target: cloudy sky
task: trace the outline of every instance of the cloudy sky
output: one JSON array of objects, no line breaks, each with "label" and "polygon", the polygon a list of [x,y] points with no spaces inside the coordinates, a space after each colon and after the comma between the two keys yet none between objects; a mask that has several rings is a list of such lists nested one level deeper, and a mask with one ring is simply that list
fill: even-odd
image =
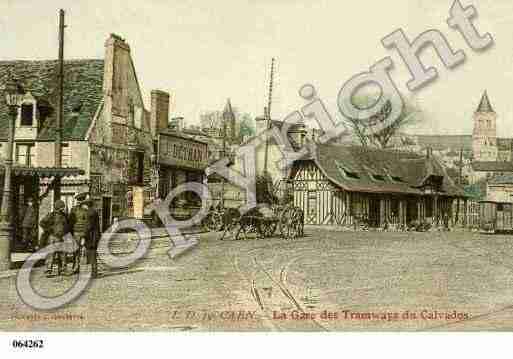
[{"label": "cloudy sky", "polygon": [[[196,123],[202,111],[222,108],[227,98],[242,111],[260,116],[266,101],[270,62],[272,57],[278,59],[273,117],[282,117],[305,103],[296,93],[304,83],[312,83],[333,114],[337,112],[336,97],[344,82],[386,56],[391,56],[396,64],[391,76],[406,97],[414,97],[424,113],[424,119],[416,132],[429,133],[470,133],[472,129],[472,116],[483,91],[487,88],[492,104],[499,116],[498,127],[501,136],[513,136],[513,2],[509,0],[462,0],[463,5],[474,4],[480,16],[474,22],[481,33],[490,32],[495,41],[494,46],[481,53],[472,52],[459,33],[447,27],[446,21],[452,1],[436,0],[395,0],[391,1],[359,0],[224,0],[212,1],[158,0],[68,1],[46,0],[2,0],[0,6],[0,59],[53,59],[57,57],[57,36],[58,8],[66,9],[67,24],[65,57],[70,58],[103,58],[103,43],[110,33],[118,33],[129,42],[144,95],[148,101],[150,90],[156,88],[172,92],[177,100],[171,115],[184,115],[188,123]],[[422,56],[426,64],[433,64],[439,68],[439,79],[412,94],[404,86],[410,75],[398,55],[382,46],[380,39],[401,27],[410,39],[429,29],[435,28],[444,33],[454,49],[462,49],[467,57],[466,63],[452,70],[445,69],[440,61],[434,58],[434,51],[427,49]]]}]

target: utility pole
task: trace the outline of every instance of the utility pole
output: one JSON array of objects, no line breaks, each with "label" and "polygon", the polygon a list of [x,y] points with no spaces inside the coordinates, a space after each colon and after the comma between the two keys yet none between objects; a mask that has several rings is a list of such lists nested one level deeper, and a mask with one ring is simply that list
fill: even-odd
[{"label": "utility pole", "polygon": [[[226,138],[227,132],[226,119],[227,115],[225,110],[222,115],[223,121],[222,145],[223,158],[226,158]],[[223,176],[222,178],[221,199],[221,208],[225,208],[225,182],[226,180]],[[228,102],[230,101],[228,98]]]},{"label": "utility pole", "polygon": [[[274,71],[274,66],[275,60],[276,59],[272,58],[271,66],[270,79],[268,97],[268,101],[267,105],[264,115],[267,119],[267,130],[271,129],[271,116],[272,94],[273,89]],[[268,170],[268,156],[269,140],[267,135],[266,138],[265,146],[264,163],[264,174],[267,174]]]},{"label": "utility pole", "polygon": [[[55,167],[62,168],[62,129],[63,119],[64,75],[64,40],[65,18],[65,13],[62,8],[59,12],[59,43],[58,66],[58,98],[56,122],[55,128],[56,132],[55,145]],[[56,176],[55,180],[54,195],[54,201],[59,200],[60,198],[61,187],[60,178]]]}]

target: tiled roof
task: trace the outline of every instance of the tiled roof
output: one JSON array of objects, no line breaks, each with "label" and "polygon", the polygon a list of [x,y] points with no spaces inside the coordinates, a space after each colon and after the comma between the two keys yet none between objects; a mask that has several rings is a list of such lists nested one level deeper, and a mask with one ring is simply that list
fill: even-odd
[{"label": "tiled roof", "polygon": [[476,161],[472,163],[472,167],[474,171],[483,172],[513,172],[513,163],[512,163],[508,161]]},{"label": "tiled roof", "polygon": [[[64,106],[63,129],[63,140],[80,140],[84,139],[103,96],[103,86],[104,60],[73,60],[65,61],[64,68]],[[17,78],[25,91],[29,91],[38,101],[45,101],[50,104],[53,110],[46,120],[38,135],[38,140],[53,140],[55,136],[55,125],[57,106],[57,77],[58,63],[55,59],[47,61],[0,61],[0,86],[4,85],[9,76]],[[0,101],[0,138],[7,139],[7,130],[8,112],[3,97]]]},{"label": "tiled roof", "polygon": [[457,186],[447,173],[444,167],[432,156],[428,158],[409,152],[372,149],[359,146],[318,145],[315,160],[317,165],[329,179],[348,191],[378,193],[417,194],[422,194],[420,188],[430,176],[443,177],[442,190],[445,194],[455,196],[464,196],[463,190]]}]

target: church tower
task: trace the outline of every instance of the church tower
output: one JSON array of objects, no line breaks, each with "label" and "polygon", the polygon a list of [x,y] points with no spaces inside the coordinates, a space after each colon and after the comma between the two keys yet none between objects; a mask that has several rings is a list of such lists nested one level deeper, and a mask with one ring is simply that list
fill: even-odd
[{"label": "church tower", "polygon": [[474,126],[472,140],[474,160],[477,161],[497,161],[498,151],[496,137],[496,122],[497,116],[490,103],[486,90],[485,89],[478,107],[473,117],[474,121]]}]

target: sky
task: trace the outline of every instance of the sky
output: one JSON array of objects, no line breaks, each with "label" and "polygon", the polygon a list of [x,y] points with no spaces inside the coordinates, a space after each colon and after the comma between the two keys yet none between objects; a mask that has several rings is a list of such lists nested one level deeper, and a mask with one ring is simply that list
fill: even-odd
[{"label": "sky", "polygon": [[[415,101],[424,115],[410,132],[439,134],[470,134],[472,130],[472,116],[485,89],[498,116],[498,136],[513,137],[513,104],[511,92],[513,81],[513,2],[509,0],[462,0],[463,6],[474,5],[480,15],[473,22],[481,34],[491,33],[495,45],[478,54],[469,48],[461,35],[446,24],[452,1],[438,0],[394,0],[388,1],[362,0],[221,0],[213,1],[157,0],[68,1],[48,0],[2,0],[0,4],[0,59],[56,59],[58,52],[58,9],[63,8],[66,12],[65,58],[103,58],[105,41],[111,32],[122,36],[129,43],[141,87],[148,107],[150,90],[159,89],[171,92],[174,99],[171,116],[184,116],[188,124],[198,124],[201,112],[212,110],[222,110],[228,97],[240,111],[260,117],[266,104],[271,58],[276,58],[276,74],[272,107],[272,118],[282,118],[306,104],[298,95],[299,88],[306,83],[313,84],[332,115],[338,117],[336,99],[342,85],[353,76],[364,71],[384,57],[390,56],[396,65],[390,75],[405,97]],[[412,93],[405,86],[410,76],[399,55],[381,46],[381,39],[400,27],[411,40],[426,30],[437,29],[445,35],[454,50],[464,50],[466,62],[452,70],[445,68],[432,49],[427,49],[420,55],[425,64],[436,66],[439,79]]]}]

